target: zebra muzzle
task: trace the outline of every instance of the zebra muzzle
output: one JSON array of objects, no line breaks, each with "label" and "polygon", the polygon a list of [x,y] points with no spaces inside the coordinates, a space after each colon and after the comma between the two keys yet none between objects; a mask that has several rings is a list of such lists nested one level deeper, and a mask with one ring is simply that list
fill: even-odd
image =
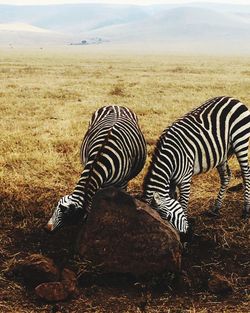
[{"label": "zebra muzzle", "polygon": [[44,228],[46,232],[51,233],[53,230],[54,229],[53,224],[51,220],[52,219],[50,219],[46,226]]}]

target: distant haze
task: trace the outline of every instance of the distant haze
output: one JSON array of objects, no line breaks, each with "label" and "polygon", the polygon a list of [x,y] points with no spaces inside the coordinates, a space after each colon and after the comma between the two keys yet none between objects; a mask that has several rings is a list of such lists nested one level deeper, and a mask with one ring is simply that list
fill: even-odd
[{"label": "distant haze", "polygon": [[[87,3],[102,3],[123,4],[148,5],[161,4],[167,4],[180,3],[181,4],[190,2],[190,0],[43,0],[42,2],[38,0],[0,0],[0,4],[5,4],[26,5],[34,5],[61,4],[66,4]],[[249,4],[249,0],[220,0],[220,3],[233,4]],[[196,0],[196,2],[202,3],[217,2],[216,0]]]},{"label": "distant haze", "polygon": [[91,4],[77,4],[32,6],[22,6],[0,5],[0,45],[52,45],[87,44],[101,44],[105,45],[127,43],[134,45],[138,43],[146,43],[151,46],[155,45],[174,48],[181,50],[185,49],[194,50],[198,49],[223,50],[227,51],[250,53],[250,6],[218,3],[197,3],[182,4],[158,4],[143,6],[139,5]]}]

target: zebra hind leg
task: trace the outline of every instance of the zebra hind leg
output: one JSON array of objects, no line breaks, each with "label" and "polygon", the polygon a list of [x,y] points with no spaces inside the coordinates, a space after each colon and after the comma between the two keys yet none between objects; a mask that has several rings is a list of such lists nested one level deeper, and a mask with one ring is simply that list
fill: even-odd
[{"label": "zebra hind leg", "polygon": [[244,188],[244,205],[242,217],[246,218],[250,217],[250,170],[248,162],[248,144],[249,140],[248,137],[246,141],[245,139],[241,144],[236,145],[235,149],[235,153],[239,163],[241,170]]},{"label": "zebra hind leg", "polygon": [[217,217],[220,215],[219,213],[222,206],[223,201],[226,189],[230,181],[231,177],[231,172],[229,167],[227,161],[217,166],[217,169],[220,177],[220,181],[221,185],[220,188],[217,198],[215,201],[214,206],[207,213],[207,215],[213,217]]},{"label": "zebra hind leg", "polygon": [[250,216],[250,170],[249,166],[243,163],[243,164],[240,163],[242,175],[244,187],[244,206],[242,214],[243,219],[244,218],[249,218]]},{"label": "zebra hind leg", "polygon": [[243,175],[244,187],[244,206],[243,210],[242,217],[245,218],[245,219],[250,217],[250,194],[250,168],[248,165],[248,170]]}]

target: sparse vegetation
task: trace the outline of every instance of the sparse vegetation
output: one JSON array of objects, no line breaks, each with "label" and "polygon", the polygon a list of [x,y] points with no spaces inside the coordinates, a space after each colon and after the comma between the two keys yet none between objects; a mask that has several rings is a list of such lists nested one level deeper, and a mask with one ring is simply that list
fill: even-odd
[{"label": "sparse vegetation", "polygon": [[[113,103],[130,107],[138,114],[140,124],[148,144],[149,157],[153,150],[154,144],[163,129],[177,118],[212,96],[231,95],[250,105],[249,87],[250,83],[250,57],[236,57],[174,56],[169,55],[111,54],[103,52],[97,47],[84,50],[73,49],[64,53],[44,50],[24,51],[0,51],[0,77],[1,81],[0,98],[1,123],[0,128],[0,216],[0,312],[52,312],[52,305],[38,302],[33,295],[8,275],[10,267],[19,259],[30,253],[42,253],[53,258],[57,264],[71,264],[74,269],[82,273],[81,263],[73,260],[70,247],[76,231],[63,231],[51,238],[42,229],[60,196],[71,192],[80,174],[79,148],[92,112],[101,106]],[[206,313],[213,312],[238,313],[249,312],[249,222],[243,221],[240,216],[243,203],[242,191],[227,193],[221,218],[214,220],[202,216],[202,212],[211,205],[219,186],[219,179],[215,170],[211,172],[194,178],[192,187],[189,213],[195,220],[195,236],[188,250],[183,256],[183,269],[189,282],[184,290],[177,292],[166,287],[163,291],[157,291],[152,287],[137,290],[133,284],[124,287],[122,283],[117,287],[107,283],[80,287],[79,296],[65,303],[58,304],[58,312],[133,312]],[[220,298],[207,290],[207,278],[214,272],[225,275],[234,288],[232,295]],[[147,165],[140,175],[130,183],[129,190],[133,193],[139,193]],[[231,185],[240,183],[237,160],[231,159],[230,164],[235,177]]]}]

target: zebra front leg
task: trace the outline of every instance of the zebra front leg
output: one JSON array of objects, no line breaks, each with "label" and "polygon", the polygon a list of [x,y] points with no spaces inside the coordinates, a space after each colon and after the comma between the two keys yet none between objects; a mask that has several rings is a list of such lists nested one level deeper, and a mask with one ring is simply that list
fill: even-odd
[{"label": "zebra front leg", "polygon": [[73,253],[76,255],[80,254],[79,253],[80,248],[81,244],[83,241],[83,237],[85,230],[85,225],[88,217],[87,213],[81,221],[80,221],[78,226],[77,227],[77,232],[75,240],[75,244],[73,246]]},{"label": "zebra front leg", "polygon": [[[179,186],[180,196],[179,201],[182,208],[186,215],[187,211],[190,194],[191,182],[191,173],[190,176],[184,180],[182,182]],[[193,234],[193,225],[191,222],[191,227],[188,227],[187,231],[185,234],[181,233],[181,241],[183,245],[184,250],[187,252],[188,250],[189,244],[192,240]],[[190,220],[188,217],[187,220],[188,225]]]},{"label": "zebra front leg", "polygon": [[169,194],[170,198],[177,200],[178,199],[178,195],[176,189],[176,185],[174,183],[170,183],[169,190]]},{"label": "zebra front leg", "polygon": [[225,162],[217,166],[217,168],[219,175],[220,179],[220,183],[221,183],[219,192],[216,200],[215,201],[214,205],[210,211],[210,213],[209,211],[210,216],[219,216],[219,212],[222,206],[223,201],[227,187],[228,186],[231,179],[231,171],[228,165],[227,161],[225,161]]},{"label": "zebra front leg", "polygon": [[188,179],[183,180],[179,186],[180,196],[179,201],[181,205],[181,206],[185,213],[187,212],[188,204],[190,195],[191,179],[192,178],[188,178]]}]

